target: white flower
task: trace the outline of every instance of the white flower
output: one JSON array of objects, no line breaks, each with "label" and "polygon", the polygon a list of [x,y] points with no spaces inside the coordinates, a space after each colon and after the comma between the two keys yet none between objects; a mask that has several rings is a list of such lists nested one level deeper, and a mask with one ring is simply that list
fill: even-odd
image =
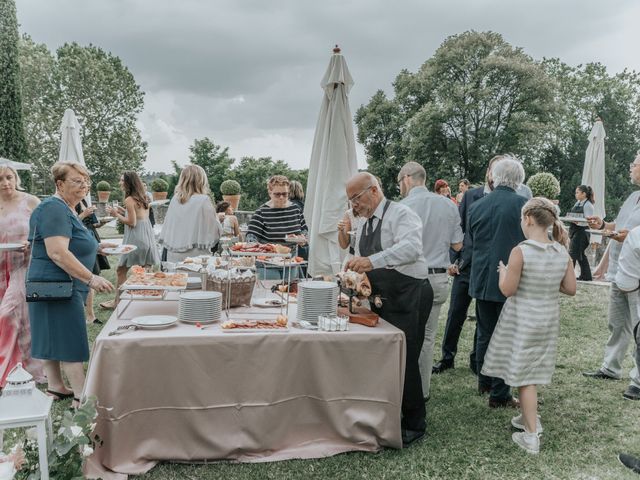
[{"label": "white flower", "polygon": [[79,437],[83,435],[83,432],[81,427],[75,425],[70,427],[71,432],[74,437]]},{"label": "white flower", "polygon": [[84,445],[82,452],[82,456],[86,458],[93,454],[94,450],[90,446],[86,445]]}]

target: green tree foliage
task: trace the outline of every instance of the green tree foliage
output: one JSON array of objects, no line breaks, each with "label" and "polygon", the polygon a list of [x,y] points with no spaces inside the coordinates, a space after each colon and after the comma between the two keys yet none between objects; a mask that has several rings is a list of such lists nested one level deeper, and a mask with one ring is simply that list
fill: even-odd
[{"label": "green tree foliage", "polygon": [[558,59],[548,59],[543,62],[545,69],[556,83],[555,101],[560,107],[556,112],[545,140],[546,146],[535,164],[535,168],[551,172],[560,179],[562,190],[560,196],[562,212],[568,211],[573,204],[575,187],[580,185],[589,133],[597,117],[602,119],[607,135],[605,142],[605,155],[606,175],[605,190],[606,198],[605,205],[608,218],[614,218],[624,200],[634,189],[629,180],[628,166],[634,159],[640,143],[640,76],[635,72],[624,71],[611,76],[603,65],[594,63],[572,67],[565,64]]},{"label": "green tree foliage", "polygon": [[242,197],[241,204],[243,210],[254,210],[264,203],[269,200],[267,185],[268,179],[273,175],[285,175],[291,180],[296,180],[306,185],[308,173],[308,169],[297,171],[292,169],[282,160],[273,161],[271,157],[263,157],[259,158],[251,157],[243,157],[235,168],[229,171],[228,178],[236,180],[240,183],[242,191]]},{"label": "green tree foliage", "polygon": [[391,195],[397,193],[396,176],[400,166],[408,161],[415,161],[423,165],[427,171],[430,183],[439,178],[447,178],[455,182],[464,176],[473,181],[481,181],[488,161],[495,153],[513,152],[527,161],[543,147],[543,133],[550,121],[555,107],[553,95],[554,85],[542,67],[519,48],[512,47],[498,33],[469,31],[447,38],[430,59],[414,74],[404,70],[398,76],[393,85],[395,96],[390,99],[381,91],[377,92],[369,103],[357,111],[355,121],[358,126],[358,139],[365,147],[371,172],[381,177],[385,190]]},{"label": "green tree foliage", "polygon": [[229,148],[217,145],[207,137],[200,139],[196,139],[193,145],[189,147],[190,153],[189,159],[192,163],[200,166],[204,169],[209,181],[211,191],[215,198],[220,199],[220,193],[219,189],[221,184],[227,177],[228,172],[235,160],[228,155]]},{"label": "green tree foliage", "polygon": [[0,0],[0,156],[17,161],[27,161],[27,152],[21,106],[21,77],[18,48],[19,37],[15,1],[11,0]]},{"label": "green tree foliage", "polygon": [[142,140],[140,132],[136,125],[136,120],[143,107],[144,94],[131,73],[119,58],[96,46],[82,46],[76,43],[66,44],[57,50],[55,56],[50,53],[46,46],[37,44],[28,36],[24,36],[21,41],[20,60],[24,72],[22,84],[23,94],[23,110],[27,127],[30,161],[35,165],[37,174],[45,175],[49,167],[57,160],[60,140],[59,130],[65,108],[72,108],[79,117],[83,127],[83,151],[88,168],[93,172],[94,181],[105,180],[116,183],[123,170],[140,170],[146,156],[147,145]]}]

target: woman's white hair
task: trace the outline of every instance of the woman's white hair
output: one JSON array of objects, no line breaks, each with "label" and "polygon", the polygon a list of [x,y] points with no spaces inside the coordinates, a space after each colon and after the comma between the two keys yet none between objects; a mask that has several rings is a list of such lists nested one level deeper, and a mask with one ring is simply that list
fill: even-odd
[{"label": "woman's white hair", "polygon": [[492,176],[494,187],[505,186],[515,190],[523,183],[525,176],[524,168],[519,160],[514,157],[505,154],[504,158],[493,164],[492,169]]}]

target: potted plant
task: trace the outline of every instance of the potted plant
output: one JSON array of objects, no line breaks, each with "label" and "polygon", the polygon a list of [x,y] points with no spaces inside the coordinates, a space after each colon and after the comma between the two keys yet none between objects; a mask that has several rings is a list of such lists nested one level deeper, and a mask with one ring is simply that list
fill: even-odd
[{"label": "potted plant", "polygon": [[98,201],[102,203],[106,203],[109,199],[111,191],[111,185],[107,182],[103,180],[98,183],[96,187],[98,197]]},{"label": "potted plant", "polygon": [[152,181],[151,185],[152,195],[154,201],[159,200],[164,200],[167,198],[167,194],[169,186],[167,182],[161,178],[157,178]]},{"label": "potted plant", "polygon": [[560,183],[553,174],[546,172],[540,172],[530,177],[527,184],[532,191],[533,197],[544,197],[550,200],[555,200],[560,193]]},{"label": "potted plant", "polygon": [[234,180],[229,179],[222,182],[220,186],[220,190],[224,201],[229,202],[234,211],[237,210],[241,195],[240,196],[241,189],[240,184]]}]

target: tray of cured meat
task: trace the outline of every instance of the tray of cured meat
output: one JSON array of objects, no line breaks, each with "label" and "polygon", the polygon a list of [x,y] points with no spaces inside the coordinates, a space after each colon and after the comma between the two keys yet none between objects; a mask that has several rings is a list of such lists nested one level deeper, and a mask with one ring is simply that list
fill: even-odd
[{"label": "tray of cured meat", "polygon": [[146,272],[142,267],[133,267],[131,268],[132,274],[120,288],[123,290],[180,290],[186,289],[188,275],[184,273]]},{"label": "tray of cured meat", "polygon": [[147,290],[149,289],[141,290],[137,290],[126,290],[121,294],[120,298],[124,300],[161,300],[164,298],[164,294],[163,290]]},{"label": "tray of cured meat", "polygon": [[262,332],[284,332],[288,331],[288,322],[286,316],[282,315],[278,315],[275,320],[229,320],[222,323],[221,326],[222,331],[226,333],[239,333]]},{"label": "tray of cured meat", "polygon": [[230,247],[231,255],[242,256],[251,256],[274,257],[291,257],[291,248],[283,245],[271,244],[264,244],[252,242],[239,242]]}]

